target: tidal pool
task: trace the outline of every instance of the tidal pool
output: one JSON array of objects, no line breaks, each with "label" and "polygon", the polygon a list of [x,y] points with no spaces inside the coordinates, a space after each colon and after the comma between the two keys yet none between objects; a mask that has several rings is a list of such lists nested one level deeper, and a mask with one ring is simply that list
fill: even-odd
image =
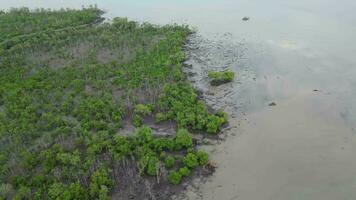
[{"label": "tidal pool", "polygon": [[[339,1],[335,0],[272,0],[268,1],[258,0],[164,0],[131,1],[127,0],[88,1],[78,0],[56,1],[13,0],[0,2],[1,9],[23,6],[32,7],[59,8],[64,7],[79,8],[83,5],[94,4],[107,11],[106,17],[125,16],[130,19],[160,24],[173,23],[185,23],[197,29],[197,34],[191,37],[187,46],[188,58],[187,63],[192,64],[194,68],[187,70],[193,73],[191,79],[197,88],[203,91],[208,104],[214,107],[224,107],[232,116],[231,124],[233,128],[227,132],[226,141],[214,146],[206,147],[211,150],[212,160],[218,163],[219,167],[214,175],[204,182],[197,182],[184,194],[178,198],[194,199],[289,200],[356,200],[356,105],[356,12],[356,1],[350,0]],[[210,87],[205,76],[210,69],[231,69],[236,72],[236,80],[232,83],[218,87]],[[242,17],[249,17],[249,21],[243,21]],[[274,101],[276,106],[267,106]]]}]

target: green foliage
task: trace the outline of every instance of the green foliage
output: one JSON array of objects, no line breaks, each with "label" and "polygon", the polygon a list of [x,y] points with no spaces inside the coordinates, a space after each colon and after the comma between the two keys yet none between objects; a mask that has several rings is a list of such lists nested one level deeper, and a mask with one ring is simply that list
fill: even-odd
[{"label": "green foliage", "polygon": [[108,196],[109,191],[108,187],[104,185],[102,185],[99,192],[98,199],[101,200],[109,200],[111,199],[109,195]]},{"label": "green foliage", "polygon": [[56,158],[57,162],[64,165],[68,164],[69,165],[76,165],[80,164],[81,160],[80,161],[80,156],[78,150],[77,150],[72,153],[61,152],[57,153]]},{"label": "green foliage", "polygon": [[207,108],[203,102],[198,100],[197,94],[191,86],[185,83],[180,83],[176,84],[165,85],[163,93],[160,99],[160,103],[161,109],[167,113],[167,119],[171,119],[176,121],[180,127],[187,128],[191,128],[197,130],[205,130],[211,133],[217,133],[223,122],[218,116],[210,114]]},{"label": "green foliage", "polygon": [[215,115],[223,119],[223,121],[225,124],[228,120],[228,114],[221,109],[219,110],[218,111]]},{"label": "green foliage", "polygon": [[188,167],[183,167],[179,169],[179,173],[180,173],[182,177],[186,177],[190,175],[190,171]]},{"label": "green foliage", "polygon": [[18,190],[17,191],[17,192],[13,198],[15,200],[29,199],[31,193],[31,189],[28,187],[24,186],[20,186]]},{"label": "green foliage", "polygon": [[233,80],[235,76],[234,72],[230,71],[231,70],[228,70],[220,72],[216,71],[212,71],[208,72],[208,76],[211,80],[211,84],[214,85],[218,85],[233,81]]},{"label": "green foliage", "polygon": [[0,183],[0,199],[8,199],[10,195],[13,191],[13,188],[11,184],[6,184],[2,183],[1,185]]},{"label": "green foliage", "polygon": [[[130,21],[125,18],[115,18],[112,23],[103,23],[96,25],[100,20],[101,11],[94,7],[90,7],[79,10],[64,9],[55,11],[45,10],[13,9],[0,13],[0,181],[0,198],[27,199],[110,199],[109,194],[112,190],[112,186],[120,184],[120,179],[115,179],[111,171],[117,163],[127,157],[133,157],[138,163],[143,174],[157,175],[158,167],[162,164],[158,157],[165,151],[171,155],[176,154],[175,149],[193,148],[191,135],[184,129],[207,130],[210,116],[224,117],[210,114],[203,102],[198,101],[196,93],[185,80],[182,70],[182,63],[185,58],[183,50],[184,41],[191,30],[184,26],[158,26]],[[175,120],[180,128],[175,138],[161,137],[154,138],[151,129],[142,125],[142,116],[151,115],[153,111],[160,111],[156,116],[156,121]],[[124,119],[127,119],[134,114],[133,124],[138,127],[136,134],[128,136],[119,134]],[[211,130],[218,131],[218,124]]]},{"label": "green foliage", "polygon": [[166,168],[169,169],[173,167],[175,163],[175,158],[173,156],[169,156],[165,159],[164,163]]},{"label": "green foliage", "polygon": [[69,185],[65,185],[61,183],[56,183],[52,184],[49,188],[48,195],[50,199],[57,200],[83,200],[88,199],[88,196],[84,188],[77,182]]},{"label": "green foliage", "polygon": [[159,164],[159,160],[150,149],[147,149],[148,151],[141,153],[143,155],[139,155],[139,165],[141,173],[142,174],[146,173],[147,175],[154,176],[157,174],[158,164]]},{"label": "green foliage", "polygon": [[208,117],[208,121],[206,125],[207,128],[207,132],[213,134],[217,133],[222,124],[226,123],[225,122],[224,118],[219,117],[215,115],[211,115]]},{"label": "green foliage", "polygon": [[175,141],[175,149],[180,150],[183,148],[187,148],[192,147],[193,143],[192,137],[190,133],[185,129],[179,129],[176,134]]},{"label": "green foliage", "polygon": [[194,153],[195,152],[193,148],[191,147],[187,149],[187,153]]},{"label": "green foliage", "polygon": [[147,168],[147,174],[153,176],[157,175],[158,164],[159,160],[156,156],[151,156],[148,161]]},{"label": "green foliage", "polygon": [[141,144],[148,143],[152,142],[153,140],[153,138],[152,129],[146,126],[143,127],[138,129],[136,134],[138,139]]},{"label": "green foliage", "polygon": [[107,188],[108,188],[113,184],[112,180],[110,180],[108,171],[106,169],[102,168],[103,169],[99,169],[94,172],[91,177],[91,181],[89,187],[89,192],[91,199],[94,199],[99,197],[100,196],[103,198],[108,198],[108,192]]},{"label": "green foliage", "polygon": [[208,153],[207,153],[203,151],[198,151],[196,154],[196,155],[198,159],[199,165],[203,166],[203,165],[207,164],[209,160],[209,156]]},{"label": "green foliage", "polygon": [[130,21],[126,18],[122,18],[116,17],[112,20],[113,26],[114,26],[124,30],[133,30],[137,28],[138,27],[138,23],[133,21]]},{"label": "green foliage", "polygon": [[53,11],[46,9],[36,9],[31,11],[27,8],[12,8],[7,12],[0,14],[0,41],[16,36],[33,33],[37,32],[57,29],[64,28],[71,26],[75,26],[82,25],[89,23],[99,18],[102,12],[98,9],[94,7],[90,7],[82,10],[81,11],[68,9],[63,9],[59,11]]},{"label": "green foliage", "polygon": [[160,152],[164,150],[171,151],[174,149],[175,144],[173,139],[167,138],[156,138],[152,143],[153,148],[156,152]]},{"label": "green foliage", "polygon": [[168,176],[168,179],[169,183],[173,184],[174,185],[178,185],[180,184],[182,180],[182,176],[179,172],[175,171],[171,171]]},{"label": "green foliage", "polygon": [[157,113],[155,116],[155,122],[158,123],[166,120],[168,118],[162,113]]},{"label": "green foliage", "polygon": [[186,167],[190,168],[194,168],[198,166],[199,164],[197,156],[193,153],[188,153],[183,159],[183,163],[184,163]]},{"label": "green foliage", "polygon": [[160,160],[161,159],[164,159],[167,155],[167,153],[163,151],[161,151],[159,155]]},{"label": "green foliage", "polygon": [[140,115],[136,115],[136,113],[133,117],[133,122],[132,122],[135,127],[141,127],[142,125],[142,117]]},{"label": "green foliage", "polygon": [[131,154],[132,152],[131,148],[132,144],[131,143],[128,139],[129,138],[120,135],[116,135],[113,137],[114,143],[110,150],[115,160],[120,160],[124,157]]},{"label": "green foliage", "polygon": [[152,112],[152,106],[148,105],[141,104],[137,104],[134,109],[134,112],[139,115],[144,116],[150,115]]}]

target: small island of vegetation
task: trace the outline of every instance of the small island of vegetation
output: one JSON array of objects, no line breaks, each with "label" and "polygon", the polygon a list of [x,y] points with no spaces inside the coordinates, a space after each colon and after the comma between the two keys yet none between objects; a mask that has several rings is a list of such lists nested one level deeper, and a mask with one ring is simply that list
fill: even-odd
[{"label": "small island of vegetation", "polygon": [[232,70],[227,70],[225,71],[212,71],[208,72],[208,76],[211,80],[211,85],[215,85],[216,86],[233,81],[235,76],[234,72],[230,71]]}]

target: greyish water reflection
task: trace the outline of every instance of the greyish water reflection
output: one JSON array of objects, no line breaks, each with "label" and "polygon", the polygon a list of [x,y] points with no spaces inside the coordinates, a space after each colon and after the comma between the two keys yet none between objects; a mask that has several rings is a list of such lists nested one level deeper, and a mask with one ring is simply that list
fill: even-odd
[{"label": "greyish water reflection", "polygon": [[[194,0],[156,0],[138,1],[126,0],[88,1],[78,0],[56,1],[13,0],[0,2],[1,8],[24,6],[57,8],[64,7],[78,7],[94,3],[108,11],[107,16],[127,16],[131,19],[161,24],[176,22],[185,23],[197,27],[199,36],[191,37],[192,47],[200,47],[189,51],[190,58],[188,62],[193,64],[191,71],[197,73],[192,78],[195,82],[196,86],[204,90],[210,103],[217,107],[223,106],[238,119],[239,127],[231,130],[235,135],[228,136],[228,140],[213,148],[212,159],[218,162],[220,166],[215,174],[204,184],[198,183],[184,197],[192,199],[231,199],[254,200],[258,199],[289,200],[333,200],[338,199],[351,200],[356,199],[356,133],[355,129],[356,113],[356,41],[356,1],[350,0],[339,1],[335,0],[269,0]],[[203,76],[210,68],[232,68],[237,74],[237,80],[231,84],[218,88],[210,88]],[[274,107],[267,106],[272,101],[278,104]],[[250,21],[241,21],[244,16],[250,17]]]}]

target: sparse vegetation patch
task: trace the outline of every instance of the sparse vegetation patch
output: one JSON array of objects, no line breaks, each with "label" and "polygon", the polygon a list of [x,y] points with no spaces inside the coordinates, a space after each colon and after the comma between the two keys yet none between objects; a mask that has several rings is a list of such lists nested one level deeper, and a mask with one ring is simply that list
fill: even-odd
[{"label": "sparse vegetation patch", "polygon": [[215,85],[215,86],[219,85],[233,81],[235,76],[234,72],[230,71],[231,70],[227,70],[225,71],[220,71],[222,72],[216,71],[212,71],[208,72],[208,76],[210,79],[211,85]]}]

